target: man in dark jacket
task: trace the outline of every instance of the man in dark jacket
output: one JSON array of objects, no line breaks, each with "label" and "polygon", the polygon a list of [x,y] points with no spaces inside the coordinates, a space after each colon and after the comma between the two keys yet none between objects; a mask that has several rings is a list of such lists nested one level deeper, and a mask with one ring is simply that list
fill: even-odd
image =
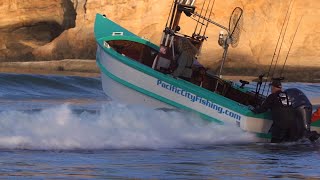
[{"label": "man in dark jacket", "polygon": [[294,114],[294,110],[290,107],[291,103],[288,97],[282,90],[282,86],[280,80],[272,80],[274,81],[270,84],[271,86],[271,93],[262,104],[262,105],[251,110],[255,113],[262,113],[271,110],[271,111],[273,122],[272,126],[270,130],[272,137],[271,141],[272,143],[276,143],[288,141],[295,141],[298,139],[295,134],[296,132],[295,127],[291,125],[293,123],[289,120],[295,119]]},{"label": "man in dark jacket", "polygon": [[283,105],[279,98],[279,94],[282,93],[282,86],[280,81],[276,80],[270,84],[271,86],[271,93],[262,104],[262,105],[252,110],[255,113],[261,113],[265,112],[270,109],[272,110],[273,109],[278,107],[282,107]]},{"label": "man in dark jacket", "polygon": [[183,79],[189,81],[191,80],[192,72],[192,67],[195,56],[197,54],[197,50],[196,48],[187,38],[183,37],[178,40],[177,49],[179,53],[179,55],[177,61],[177,68],[173,71],[172,75],[175,77],[178,77]]}]

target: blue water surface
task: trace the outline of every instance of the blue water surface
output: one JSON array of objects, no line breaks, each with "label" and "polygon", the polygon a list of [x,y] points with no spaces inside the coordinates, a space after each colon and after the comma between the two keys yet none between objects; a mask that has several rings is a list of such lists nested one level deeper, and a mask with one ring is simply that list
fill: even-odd
[{"label": "blue water surface", "polygon": [[[0,74],[0,179],[267,179],[272,178],[295,179],[320,179],[320,143],[293,143],[283,144],[253,143],[253,135],[232,126],[223,126],[212,123],[205,122],[192,113],[156,110],[141,106],[129,106],[112,101],[102,92],[100,78],[93,78],[70,76],[36,75],[15,74]],[[305,92],[311,98],[317,97],[320,93],[320,84],[296,83],[285,83],[284,88],[297,87]]]}]

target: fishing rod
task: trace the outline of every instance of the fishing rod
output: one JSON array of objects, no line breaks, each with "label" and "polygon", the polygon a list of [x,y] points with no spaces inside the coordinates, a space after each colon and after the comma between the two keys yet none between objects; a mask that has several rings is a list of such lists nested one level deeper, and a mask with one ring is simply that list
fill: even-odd
[{"label": "fishing rod", "polygon": [[278,62],[282,48],[285,37],[287,30],[290,20],[293,7],[290,11],[289,17],[287,21],[285,30],[283,36],[282,40],[281,41],[280,48],[279,48],[277,56],[274,67],[273,68],[271,75],[271,77],[274,77],[275,72]]},{"label": "fishing rod", "polygon": [[[204,17],[206,17],[208,12],[209,7],[211,2],[211,0],[209,0],[208,7],[207,5],[206,11]],[[202,29],[203,25],[202,27],[201,25],[200,30],[198,34],[200,35],[202,31]],[[205,20],[204,18],[202,22],[204,25]]]},{"label": "fishing rod", "polygon": [[[292,10],[294,8],[291,8],[290,12],[286,25],[282,40],[281,39],[280,47],[278,51],[277,57],[274,65],[273,68],[271,75],[271,79],[275,79],[274,78],[275,71],[277,66],[281,51],[285,37],[287,31],[288,25],[290,21]],[[267,93],[268,94],[271,88],[269,85]],[[285,78],[283,77],[278,77],[282,80]]]},{"label": "fishing rod", "polygon": [[301,23],[302,18],[304,17],[302,15],[301,17],[297,27],[292,40],[287,54],[286,57],[285,61],[282,68],[280,72],[280,77],[281,77],[285,66],[290,52],[291,50],[291,48],[293,44],[295,38]]},{"label": "fishing rod", "polygon": [[[196,27],[194,31],[193,35],[195,35],[198,27],[198,25],[200,22],[200,15],[197,21]],[[206,1],[204,1],[204,2],[201,9],[200,14],[201,16],[202,14],[202,12]],[[202,23],[201,22],[201,24],[202,24]]]},{"label": "fishing rod", "polygon": [[281,29],[276,45],[272,59],[266,76],[267,76],[266,80],[265,80],[263,89],[262,93],[263,95],[266,87],[266,85],[268,81],[271,69],[273,64],[277,49],[278,49],[278,47],[282,34],[286,21],[287,18],[289,14],[289,10],[292,8],[290,8],[293,3],[294,0],[291,0],[289,4],[289,7],[286,13],[286,15],[283,23]]},{"label": "fishing rod", "polygon": [[[210,19],[213,9],[214,3],[215,5],[215,0],[213,0],[213,3],[211,7],[210,13],[208,18]],[[203,34],[203,38],[205,36],[207,28],[208,28],[209,22],[207,21],[206,27]]]}]

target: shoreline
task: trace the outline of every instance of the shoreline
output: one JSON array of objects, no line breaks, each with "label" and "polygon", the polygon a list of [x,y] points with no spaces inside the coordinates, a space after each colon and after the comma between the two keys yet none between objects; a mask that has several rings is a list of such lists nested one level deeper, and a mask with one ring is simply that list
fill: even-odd
[{"label": "shoreline", "polygon": [[[0,62],[0,73],[28,74],[51,75],[64,75],[68,76],[95,77],[100,77],[100,71],[97,66],[95,60],[85,59],[65,59],[63,60],[42,61],[22,62]],[[230,75],[230,73],[228,73],[222,77],[227,80],[236,81],[243,80],[247,81],[252,82],[256,81],[257,77],[252,76],[240,75]],[[320,97],[311,99],[311,103],[318,105],[320,104]],[[300,81],[307,83],[318,83],[320,82],[308,81]],[[296,80],[292,82],[297,82]]]},{"label": "shoreline", "polygon": [[71,76],[94,77],[100,77],[100,72],[96,64],[95,60],[83,59],[65,59],[63,60],[40,61],[20,62],[0,62],[0,72],[3,73],[29,74],[50,75],[65,75]]},{"label": "shoreline", "polygon": [[[56,75],[68,75],[72,76],[95,77],[100,77],[100,71],[96,64],[96,61],[93,59],[65,59],[63,60],[35,61],[11,62],[0,62],[0,73],[6,73],[29,74]],[[257,74],[255,73],[249,73],[249,71],[252,71],[252,68],[240,68],[230,67],[226,66],[224,72],[223,78],[227,80],[236,81],[243,80],[251,82],[255,81],[259,78],[250,74]],[[294,73],[294,77],[291,77],[289,74],[292,70],[288,73],[288,77],[286,78],[284,82],[295,82],[316,83],[320,83],[320,79],[308,77],[301,78],[297,79],[296,77],[299,73],[303,74],[308,72],[298,69]],[[242,75],[235,75],[237,74],[244,74]],[[256,67],[255,69],[260,69]]]},{"label": "shoreline", "polygon": [[[31,74],[50,75],[69,75],[73,76],[94,77],[100,77],[100,71],[97,66],[95,60],[87,59],[65,59],[63,60],[37,61],[23,62],[0,62],[0,72],[3,73]],[[251,82],[257,78],[253,76],[229,75],[225,75],[224,78],[228,80],[237,81],[241,79]]]},{"label": "shoreline", "polygon": [[45,75],[59,75],[72,76],[89,77],[99,77],[100,75],[100,73],[90,72],[83,72],[67,71],[49,70],[44,70],[28,69],[18,70],[15,68],[4,68],[0,67],[0,72],[2,73],[6,73],[23,74],[28,74]]}]

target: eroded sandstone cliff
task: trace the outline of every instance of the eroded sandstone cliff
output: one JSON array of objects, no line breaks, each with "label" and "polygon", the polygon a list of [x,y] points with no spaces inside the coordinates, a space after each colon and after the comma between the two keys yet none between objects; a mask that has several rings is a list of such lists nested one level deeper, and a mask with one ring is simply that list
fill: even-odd
[{"label": "eroded sandstone cliff", "polygon": [[[93,28],[95,13],[101,13],[138,35],[148,38],[153,42],[158,44],[165,24],[172,0],[62,0],[1,0],[0,5],[0,61],[20,61],[83,58],[95,58],[96,45],[94,41]],[[214,7],[214,13],[211,18],[215,21],[228,26],[229,17],[233,9],[238,6],[244,9],[244,22],[240,42],[238,48],[230,49],[227,62],[239,67],[251,64],[269,64],[272,58],[290,0],[230,0],[226,1],[216,0]],[[320,1],[310,0],[294,0],[292,12],[279,58],[279,64],[283,63],[289,48],[299,21],[302,16],[301,23],[291,49],[288,60],[288,65],[301,66],[313,66],[320,67],[320,31],[318,27],[320,23]],[[217,43],[218,34],[221,29],[213,25],[209,25],[207,32],[208,40],[204,44],[200,61],[208,66],[212,66],[220,61],[223,49]],[[184,18],[181,24],[182,32],[193,33],[195,21]],[[204,0],[197,0],[198,12]]]}]

